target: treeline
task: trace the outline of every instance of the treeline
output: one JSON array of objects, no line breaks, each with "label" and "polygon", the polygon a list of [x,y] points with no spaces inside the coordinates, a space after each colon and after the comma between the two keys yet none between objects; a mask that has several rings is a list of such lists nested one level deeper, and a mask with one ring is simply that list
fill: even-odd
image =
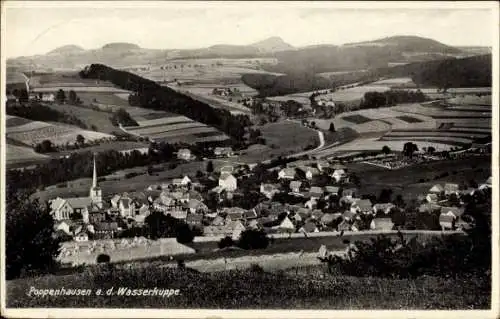
[{"label": "treeline", "polygon": [[77,117],[68,113],[55,110],[47,106],[43,105],[39,103],[31,103],[33,104],[22,106],[9,106],[6,110],[6,114],[21,117],[31,120],[36,121],[55,122],[59,122],[74,125],[87,130],[87,126]]},{"label": "treeline", "polygon": [[217,128],[238,141],[242,141],[245,133],[245,128],[251,124],[248,116],[244,115],[233,116],[229,111],[215,108],[177,92],[167,87],[163,87],[153,81],[146,79],[134,74],[125,71],[117,70],[101,64],[92,64],[80,72],[81,78],[89,78],[109,81],[123,89],[135,92],[133,101],[142,107],[172,112],[184,115],[194,120]]},{"label": "treeline", "polygon": [[[68,158],[53,159],[46,163],[40,164],[35,169],[17,170],[7,170],[6,174],[7,196],[8,201],[10,196],[14,196],[17,190],[25,189],[32,193],[38,188],[56,184],[74,179],[92,176],[92,162],[93,152],[89,152],[72,153]],[[107,175],[119,170],[141,166],[145,166],[157,164],[170,161],[176,159],[175,153],[181,148],[187,147],[183,144],[176,144],[161,143],[151,145],[148,153],[144,154],[139,151],[135,150],[129,153],[123,153],[113,150],[104,151],[99,153],[96,158],[97,163],[97,172],[99,176]],[[198,155],[207,154],[213,145],[208,143],[200,143],[190,146],[192,153]]]},{"label": "treeline", "polygon": [[360,104],[360,109],[364,109],[384,107],[392,106],[396,105],[400,103],[415,103],[422,102],[426,101],[426,96],[419,90],[415,91],[395,90],[391,90],[384,92],[366,92]]}]

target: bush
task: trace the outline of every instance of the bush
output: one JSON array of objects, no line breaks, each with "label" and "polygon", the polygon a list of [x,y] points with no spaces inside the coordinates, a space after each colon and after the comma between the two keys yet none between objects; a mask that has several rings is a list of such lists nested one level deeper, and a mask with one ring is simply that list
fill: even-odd
[{"label": "bush", "polygon": [[194,239],[194,234],[190,228],[187,224],[184,223],[177,226],[176,231],[176,238],[178,243],[185,244],[192,243]]},{"label": "bush", "polygon": [[109,263],[110,261],[110,256],[106,254],[99,254],[96,261],[97,261],[98,264],[103,263]]},{"label": "bush", "polygon": [[218,246],[220,250],[221,249],[228,247],[234,246],[234,242],[231,237],[227,236],[223,238],[218,242]]},{"label": "bush", "polygon": [[269,239],[266,233],[262,230],[258,230],[250,229],[251,230],[246,230],[242,232],[238,241],[238,247],[248,250],[253,249],[262,249],[266,248],[269,244]]}]

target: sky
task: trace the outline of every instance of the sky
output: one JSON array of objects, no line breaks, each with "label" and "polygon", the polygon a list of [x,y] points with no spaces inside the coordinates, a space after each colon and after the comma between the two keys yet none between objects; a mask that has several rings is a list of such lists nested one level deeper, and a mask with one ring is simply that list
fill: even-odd
[{"label": "sky", "polygon": [[53,3],[7,1],[5,25],[5,53],[7,57],[26,56],[46,53],[60,46],[72,44],[88,49],[95,49],[111,42],[131,42],[145,48],[164,49],[176,49],[199,48],[217,44],[230,44],[243,45],[259,41],[272,36],[277,36],[294,46],[325,44],[340,44],[370,40],[396,35],[415,35],[431,38],[449,45],[493,46],[494,10],[481,8],[466,8],[451,2],[455,9],[445,8],[382,8],[372,4],[351,3],[335,8],[331,4],[302,2],[298,3],[250,3],[214,2],[206,3],[147,2],[95,3],[91,2]]}]

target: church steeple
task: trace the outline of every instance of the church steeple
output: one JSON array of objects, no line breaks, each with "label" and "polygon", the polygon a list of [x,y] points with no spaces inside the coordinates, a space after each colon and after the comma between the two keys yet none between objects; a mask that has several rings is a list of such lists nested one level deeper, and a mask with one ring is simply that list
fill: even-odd
[{"label": "church steeple", "polygon": [[94,152],[93,159],[93,175],[92,188],[97,188],[97,178],[96,163],[95,154]]},{"label": "church steeple", "polygon": [[102,192],[100,188],[98,187],[97,182],[97,174],[96,163],[95,154],[94,152],[93,161],[93,176],[92,185],[90,189],[90,197],[92,204],[96,205],[97,207],[102,208]]}]

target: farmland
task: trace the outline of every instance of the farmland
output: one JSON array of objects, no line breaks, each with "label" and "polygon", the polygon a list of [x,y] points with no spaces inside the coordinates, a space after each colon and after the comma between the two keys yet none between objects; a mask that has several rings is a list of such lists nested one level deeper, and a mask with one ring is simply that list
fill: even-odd
[{"label": "farmland", "polygon": [[113,126],[110,120],[111,114],[107,112],[98,111],[84,106],[77,106],[66,104],[62,105],[53,103],[55,104],[45,104],[49,107],[57,111],[69,113],[77,117],[89,128],[93,128],[97,131],[109,134],[115,134],[113,133],[120,130],[117,127]]},{"label": "farmland", "polygon": [[266,145],[252,145],[248,150],[242,151],[241,161],[250,163],[259,162],[276,157],[289,155],[303,151],[306,146],[311,145],[315,145],[319,143],[318,139],[318,135],[315,130],[305,127],[295,122],[289,121],[280,121],[282,122],[270,123],[256,128],[261,130],[262,135],[266,140]]},{"label": "farmland", "polygon": [[9,167],[11,163],[12,164],[25,163],[33,162],[37,162],[41,160],[49,160],[50,158],[49,156],[37,153],[33,149],[28,147],[18,146],[10,144],[7,144],[6,151],[6,162]]},{"label": "farmland", "polygon": [[[156,118],[156,113],[154,119],[146,119],[138,121],[139,127],[125,127],[124,130],[132,135],[146,137],[152,140],[159,142],[163,141],[173,143],[177,142],[192,143],[200,142],[223,141],[229,139],[226,135],[214,128],[198,122],[196,122],[184,116],[167,116],[170,114],[164,113],[165,117]],[[135,117],[132,113],[131,117]],[[142,114],[143,116],[147,114]]]},{"label": "farmland", "polygon": [[[80,129],[80,128],[68,125],[58,123],[56,124],[52,124],[44,122],[35,121],[31,121],[25,124],[15,126],[11,126],[7,128],[6,136],[12,140],[26,145],[33,146],[47,139],[51,140],[54,145],[64,145],[68,143],[75,143],[77,135],[81,135],[88,141],[107,139],[111,139],[114,137],[108,134]],[[7,120],[11,118],[11,116],[7,116]]]}]

